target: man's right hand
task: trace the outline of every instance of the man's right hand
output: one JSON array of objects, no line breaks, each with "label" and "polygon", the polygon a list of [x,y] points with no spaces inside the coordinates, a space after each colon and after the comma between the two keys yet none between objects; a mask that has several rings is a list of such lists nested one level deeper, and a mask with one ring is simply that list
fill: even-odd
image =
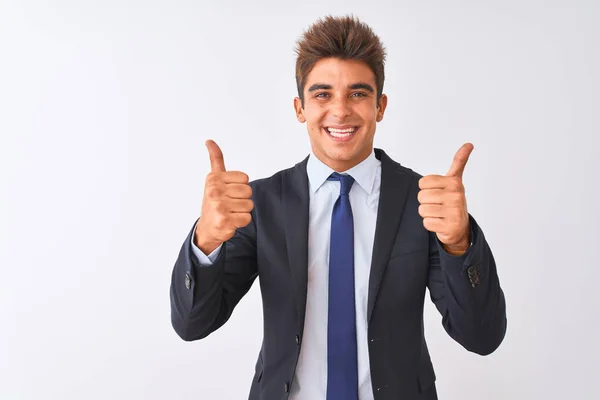
[{"label": "man's right hand", "polygon": [[207,255],[211,253],[223,243],[231,238],[235,233],[237,228],[246,227],[251,221],[251,214],[254,204],[251,198],[252,190],[249,184],[249,177],[245,173],[237,171],[226,171],[222,151],[214,141],[209,140],[205,143],[209,153],[211,172],[207,175],[200,218],[195,230],[194,244]]}]

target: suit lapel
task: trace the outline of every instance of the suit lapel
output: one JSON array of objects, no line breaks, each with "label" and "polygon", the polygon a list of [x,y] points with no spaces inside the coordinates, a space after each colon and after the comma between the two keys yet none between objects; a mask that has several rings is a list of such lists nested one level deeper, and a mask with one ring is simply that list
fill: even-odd
[{"label": "suit lapel", "polygon": [[[379,289],[397,233],[403,210],[409,190],[411,178],[404,168],[390,158],[383,150],[375,148],[375,155],[381,162],[381,184],[373,251],[369,280],[368,303],[368,321],[370,321]],[[284,214],[287,252],[297,306],[298,321],[303,325],[305,316],[307,291],[308,271],[309,192],[309,183],[306,169],[308,157],[307,157],[282,176],[282,201]]]},{"label": "suit lapel", "polygon": [[397,234],[399,225],[409,190],[411,178],[404,168],[394,161],[381,149],[375,149],[376,157],[381,160],[381,185],[372,258],[370,273],[367,310],[367,320],[370,321],[380,286]]},{"label": "suit lapel", "polygon": [[309,183],[306,169],[308,158],[307,157],[282,176],[282,198],[285,223],[285,231],[288,259],[297,305],[297,312],[298,320],[303,327],[306,307],[308,272],[308,238],[309,216]]}]

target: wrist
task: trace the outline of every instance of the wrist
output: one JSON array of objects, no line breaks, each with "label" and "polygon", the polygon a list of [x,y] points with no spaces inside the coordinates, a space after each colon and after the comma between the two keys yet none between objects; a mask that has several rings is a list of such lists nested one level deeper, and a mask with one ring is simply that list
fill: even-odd
[{"label": "wrist", "polygon": [[194,238],[194,243],[204,254],[208,256],[209,255],[223,243],[218,242],[201,240],[202,239]]},{"label": "wrist", "polygon": [[194,233],[193,241],[196,247],[198,247],[204,254],[208,255],[211,253],[223,243],[213,240],[202,235],[203,230],[199,222]]},{"label": "wrist", "polygon": [[459,242],[454,244],[450,244],[442,243],[443,247],[445,251],[452,255],[457,256],[464,254],[468,249],[470,246],[470,240],[468,232],[464,239],[460,240]]},{"label": "wrist", "polygon": [[446,252],[454,256],[458,256],[462,255],[466,252],[468,248],[468,244],[464,245],[448,245],[443,243],[443,247]]}]

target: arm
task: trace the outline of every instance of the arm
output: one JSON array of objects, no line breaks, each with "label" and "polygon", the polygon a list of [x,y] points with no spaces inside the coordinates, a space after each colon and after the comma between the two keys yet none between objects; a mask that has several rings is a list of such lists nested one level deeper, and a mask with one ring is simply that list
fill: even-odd
[{"label": "arm", "polygon": [[238,228],[234,236],[224,243],[220,250],[215,250],[218,254],[212,265],[202,265],[194,253],[192,240],[195,230],[195,225],[188,235],[181,249],[173,270],[170,289],[171,317],[172,326],[182,339],[188,341],[202,339],[223,325],[230,317],[236,305],[248,291],[258,274],[256,258],[256,229],[253,214],[252,223],[242,228]]},{"label": "arm", "polygon": [[506,331],[506,308],[504,295],[500,285],[495,262],[491,251],[482,231],[472,216],[469,215],[471,238],[472,244],[465,253],[459,256],[454,256],[446,252],[435,233],[430,232],[430,267],[428,283],[431,298],[442,317],[442,324],[449,335],[469,351],[482,355],[490,354],[501,344]]}]

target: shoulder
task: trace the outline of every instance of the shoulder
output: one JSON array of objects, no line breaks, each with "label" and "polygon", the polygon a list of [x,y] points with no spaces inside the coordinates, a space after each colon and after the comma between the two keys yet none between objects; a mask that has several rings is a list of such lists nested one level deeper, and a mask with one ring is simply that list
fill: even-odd
[{"label": "shoulder", "polygon": [[291,179],[297,179],[302,174],[306,175],[306,159],[293,166],[276,172],[272,176],[257,179],[250,181],[249,184],[255,193],[276,194],[280,194],[285,181]]},{"label": "shoulder", "polygon": [[389,169],[397,172],[398,173],[407,175],[412,178],[417,180],[417,181],[423,177],[423,175],[407,166],[403,165],[399,162],[395,160],[383,150],[377,149],[376,150],[380,151],[379,157],[380,159],[382,168]]}]

